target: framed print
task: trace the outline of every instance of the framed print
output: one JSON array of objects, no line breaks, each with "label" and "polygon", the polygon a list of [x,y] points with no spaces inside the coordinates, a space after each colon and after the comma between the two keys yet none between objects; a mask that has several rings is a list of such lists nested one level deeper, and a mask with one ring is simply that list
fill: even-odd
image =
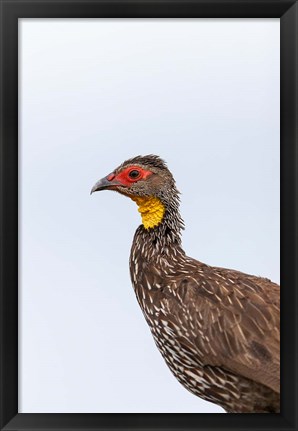
[{"label": "framed print", "polygon": [[1,124],[1,430],[28,429],[246,429],[296,429],[295,326],[297,237],[296,232],[296,118],[297,2],[201,2],[196,2],[8,1],[1,1],[1,93],[2,97]]}]

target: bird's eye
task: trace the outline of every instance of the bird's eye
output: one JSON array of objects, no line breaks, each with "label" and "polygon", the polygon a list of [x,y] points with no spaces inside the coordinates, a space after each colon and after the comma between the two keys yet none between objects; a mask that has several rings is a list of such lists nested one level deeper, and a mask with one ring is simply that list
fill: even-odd
[{"label": "bird's eye", "polygon": [[140,172],[137,170],[133,170],[128,173],[130,174],[128,174],[131,179],[136,179],[140,176]]}]

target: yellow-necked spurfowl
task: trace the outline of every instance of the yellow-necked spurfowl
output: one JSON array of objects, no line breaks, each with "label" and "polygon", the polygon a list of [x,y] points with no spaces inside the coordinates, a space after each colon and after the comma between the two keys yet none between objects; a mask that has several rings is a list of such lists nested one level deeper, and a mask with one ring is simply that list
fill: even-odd
[{"label": "yellow-necked spurfowl", "polygon": [[114,190],[129,197],[137,203],[143,224],[137,228],[133,241],[130,258],[130,274],[136,296],[157,346],[173,374],[183,386],[197,396],[222,406],[227,412],[258,413],[280,412],[280,338],[279,323],[280,319],[279,304],[280,293],[279,286],[267,279],[250,275],[237,271],[207,265],[186,255],[181,245],[181,233],[183,222],[179,213],[179,195],[173,176],[162,159],[154,155],[135,157],[124,162],[110,174],[95,184],[91,191]]}]

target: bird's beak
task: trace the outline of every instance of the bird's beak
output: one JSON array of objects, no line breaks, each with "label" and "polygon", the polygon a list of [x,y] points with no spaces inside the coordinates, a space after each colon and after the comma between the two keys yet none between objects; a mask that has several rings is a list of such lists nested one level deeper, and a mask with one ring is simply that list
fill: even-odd
[{"label": "bird's beak", "polygon": [[97,182],[95,184],[92,188],[90,194],[91,194],[94,192],[103,190],[107,189],[111,189],[118,185],[122,184],[120,183],[119,182],[114,180],[108,179],[109,178],[111,174],[103,178]]}]

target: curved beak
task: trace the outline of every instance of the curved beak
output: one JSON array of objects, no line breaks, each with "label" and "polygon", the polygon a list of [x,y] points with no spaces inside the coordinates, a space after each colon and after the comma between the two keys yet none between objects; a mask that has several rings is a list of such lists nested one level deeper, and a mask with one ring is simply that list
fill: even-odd
[{"label": "curved beak", "polygon": [[101,179],[97,182],[95,184],[92,188],[90,194],[94,193],[94,192],[103,190],[108,189],[121,184],[122,183],[116,182],[118,181],[110,180],[108,179],[110,175],[108,175],[108,176]]}]

